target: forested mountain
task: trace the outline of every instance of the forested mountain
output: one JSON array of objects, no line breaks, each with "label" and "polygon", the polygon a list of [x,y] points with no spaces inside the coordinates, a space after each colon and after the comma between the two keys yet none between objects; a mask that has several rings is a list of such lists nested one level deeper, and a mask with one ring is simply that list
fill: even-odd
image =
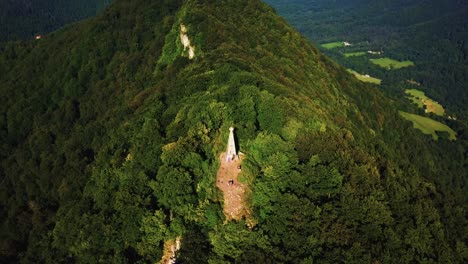
[{"label": "forested mountain", "polygon": [[58,28],[70,23],[95,15],[113,0],[70,0],[66,1],[60,0],[0,0],[0,42],[22,39],[30,39],[37,35],[42,35],[58,29]]},{"label": "forested mountain", "polygon": [[364,51],[370,50],[383,52],[383,56],[401,60],[410,60],[415,63],[415,67],[410,67],[403,70],[389,72],[369,63],[366,56],[347,58],[335,50],[324,51],[330,56],[341,64],[361,72],[365,72],[383,79],[383,88],[387,90],[400,91],[405,88],[405,79],[412,79],[423,85],[420,88],[445,106],[458,116],[468,119],[468,90],[466,85],[468,81],[468,5],[466,1],[454,0],[441,1],[435,0],[398,0],[394,1],[380,0],[318,0],[314,1],[296,0],[289,1],[281,0],[266,0],[271,4],[295,27],[315,43],[323,43],[335,41],[347,41],[354,45],[347,48],[345,52]]},{"label": "forested mountain", "polygon": [[[439,141],[423,134],[400,116],[394,102],[372,85],[359,82],[343,68],[326,57],[265,4],[257,0],[130,0],[117,0],[99,15],[48,35],[39,40],[0,44],[0,149],[0,262],[43,263],[155,263],[162,258],[169,240],[181,241],[175,258],[181,263],[467,263],[467,131],[460,123],[456,140],[449,140],[441,134]],[[216,185],[217,172],[231,126],[235,128],[238,149],[244,154],[239,179],[247,186],[245,206],[248,213],[241,220],[232,220],[223,213],[223,195]]]}]

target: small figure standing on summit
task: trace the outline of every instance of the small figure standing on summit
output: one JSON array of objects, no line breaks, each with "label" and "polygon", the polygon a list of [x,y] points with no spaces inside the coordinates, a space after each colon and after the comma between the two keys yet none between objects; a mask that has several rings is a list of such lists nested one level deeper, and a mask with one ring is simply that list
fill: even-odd
[{"label": "small figure standing on summit", "polygon": [[226,159],[229,163],[229,161],[233,161],[238,159],[238,155],[237,155],[235,143],[233,131],[234,131],[234,128],[232,127],[229,128],[230,132],[228,142],[227,150],[226,155]]}]

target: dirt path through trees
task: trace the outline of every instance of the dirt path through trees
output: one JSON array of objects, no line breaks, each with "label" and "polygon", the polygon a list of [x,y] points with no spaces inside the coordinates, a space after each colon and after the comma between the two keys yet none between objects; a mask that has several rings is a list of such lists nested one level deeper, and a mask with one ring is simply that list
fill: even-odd
[{"label": "dirt path through trees", "polygon": [[241,170],[240,168],[242,161],[242,156],[239,156],[239,159],[232,161],[227,161],[226,157],[226,153],[222,153],[220,157],[220,165],[219,169],[217,173],[217,187],[222,190],[224,199],[224,213],[228,220],[239,220],[243,217],[248,215],[248,209],[245,205],[245,193],[247,188],[246,184],[242,183],[238,180],[238,176]]}]

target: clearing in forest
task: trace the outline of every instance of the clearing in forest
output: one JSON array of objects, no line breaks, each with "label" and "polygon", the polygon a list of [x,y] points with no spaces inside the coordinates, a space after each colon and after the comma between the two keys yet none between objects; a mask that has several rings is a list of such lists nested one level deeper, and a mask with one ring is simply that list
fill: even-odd
[{"label": "clearing in forest", "polygon": [[425,107],[426,113],[433,113],[440,116],[444,116],[445,110],[442,105],[441,105],[435,101],[425,95],[425,93],[416,89],[409,89],[404,91],[406,92],[404,93],[408,94],[410,99],[421,108]]},{"label": "clearing in forest", "polygon": [[345,46],[344,42],[338,41],[339,42],[334,42],[321,44],[322,47],[326,49],[332,49],[336,48],[343,47]]},{"label": "clearing in forest", "polygon": [[343,54],[346,58],[353,57],[363,56],[366,55],[366,52],[365,52],[359,51],[361,52],[357,52],[343,53]]},{"label": "clearing in forest", "polygon": [[432,136],[434,140],[438,140],[439,137],[436,132],[438,131],[443,132],[447,132],[449,136],[447,137],[451,140],[456,140],[456,132],[446,125],[444,124],[429,118],[409,113],[403,111],[399,111],[401,116],[413,123],[413,127],[418,129],[425,134],[433,135]]},{"label": "clearing in forest", "polygon": [[240,182],[238,177],[241,170],[241,165],[243,157],[240,155],[234,160],[227,159],[226,153],[222,153],[220,157],[220,165],[219,169],[217,173],[217,187],[223,192],[224,202],[224,213],[228,220],[239,220],[243,217],[247,216],[249,212],[248,208],[245,204],[245,199],[247,187],[245,183]]},{"label": "clearing in forest", "polygon": [[376,78],[368,75],[367,74],[365,75],[360,74],[353,70],[349,69],[348,68],[348,72],[352,73],[357,79],[361,81],[366,82],[372,83],[380,85],[381,83],[381,79]]},{"label": "clearing in forest", "polygon": [[370,59],[370,60],[372,63],[377,65],[388,70],[404,68],[405,67],[413,66],[415,65],[414,62],[408,60],[404,61],[399,61],[384,57],[385,58],[374,59]]}]

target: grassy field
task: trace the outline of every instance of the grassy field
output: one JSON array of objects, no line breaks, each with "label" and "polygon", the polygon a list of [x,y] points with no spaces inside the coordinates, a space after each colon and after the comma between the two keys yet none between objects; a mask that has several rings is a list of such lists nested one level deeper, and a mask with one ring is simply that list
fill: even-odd
[{"label": "grassy field", "polygon": [[399,111],[401,116],[410,121],[413,122],[413,126],[421,131],[425,134],[427,134],[432,135],[433,139],[438,140],[438,136],[435,131],[445,131],[449,133],[449,139],[452,140],[456,140],[456,132],[446,125],[432,119],[413,114],[401,111]]},{"label": "grassy field", "polygon": [[364,75],[360,74],[353,70],[349,69],[348,68],[348,72],[352,73],[357,79],[361,81],[366,82],[372,83],[380,85],[381,83],[381,79],[375,78],[368,75]]},{"label": "grassy field", "polygon": [[411,66],[415,66],[413,62],[408,60],[406,61],[398,61],[385,57],[384,58],[374,59],[370,59],[371,62],[377,65],[386,69],[398,69]]},{"label": "grassy field", "polygon": [[362,56],[366,55],[366,52],[354,52],[350,53],[345,53],[343,54],[346,58],[356,56]]},{"label": "grassy field", "polygon": [[344,47],[344,43],[342,42],[330,42],[332,43],[327,43],[321,44],[322,47],[326,49],[332,49],[340,47]]},{"label": "grassy field", "polygon": [[444,116],[445,110],[442,105],[441,105],[425,95],[425,93],[416,89],[410,89],[405,91],[405,93],[409,95],[409,98],[421,108],[427,107],[426,108],[426,112],[429,113],[433,113],[440,116]]}]

